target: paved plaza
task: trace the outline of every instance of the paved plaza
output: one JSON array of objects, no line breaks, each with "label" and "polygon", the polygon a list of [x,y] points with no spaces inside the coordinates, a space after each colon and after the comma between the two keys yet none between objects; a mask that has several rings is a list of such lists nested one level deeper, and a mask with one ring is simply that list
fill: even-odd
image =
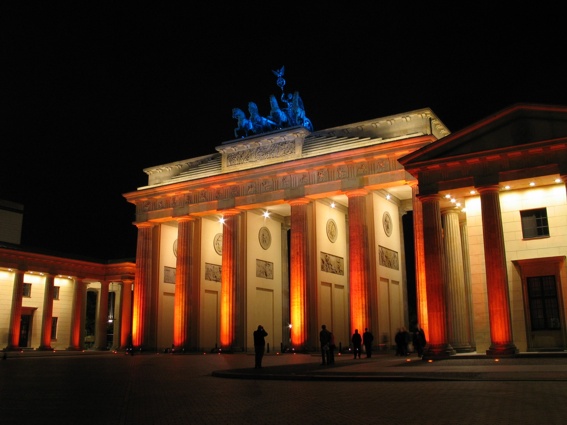
[{"label": "paved plaza", "polygon": [[119,352],[56,352],[7,353],[7,358],[0,361],[0,421],[1,425],[24,424],[221,424],[282,424],[299,423],[322,424],[369,423],[405,424],[475,424],[484,423],[513,424],[564,424],[567,417],[567,355],[522,356],[512,359],[488,359],[483,356],[467,356],[429,363],[414,357],[402,358],[391,355],[377,355],[370,359],[354,360],[348,355],[338,357],[334,366],[321,366],[319,356],[304,354],[265,355],[262,369],[254,369],[254,356],[246,354],[181,354],[147,353],[131,356]]}]

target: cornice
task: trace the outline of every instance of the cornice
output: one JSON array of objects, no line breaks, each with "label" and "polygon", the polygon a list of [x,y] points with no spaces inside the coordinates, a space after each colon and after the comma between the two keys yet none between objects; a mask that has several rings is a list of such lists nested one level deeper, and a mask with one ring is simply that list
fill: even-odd
[{"label": "cornice", "polygon": [[76,277],[87,280],[100,281],[117,281],[133,279],[135,272],[135,263],[128,262],[109,264],[103,264],[46,255],[23,251],[0,248],[0,268],[5,269],[12,269],[27,272],[33,272],[49,274],[57,276],[59,275]]}]

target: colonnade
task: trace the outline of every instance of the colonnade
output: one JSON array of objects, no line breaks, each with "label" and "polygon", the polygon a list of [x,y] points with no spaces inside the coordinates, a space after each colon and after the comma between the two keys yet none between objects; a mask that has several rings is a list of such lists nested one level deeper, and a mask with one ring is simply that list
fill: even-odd
[{"label": "colonnade", "polygon": [[[67,350],[84,350],[84,330],[86,315],[86,302],[87,282],[85,278],[77,278],[71,279],[74,286],[70,320],[69,343]],[[23,308],[24,278],[27,271],[19,270],[13,270],[14,279],[12,300],[9,323],[7,351],[21,350],[20,342],[21,322]],[[118,348],[126,348],[130,342],[132,302],[132,279],[126,279],[120,282],[121,286],[118,300],[120,313],[116,327],[119,331],[112,346]],[[54,292],[54,286],[56,275],[47,273],[45,279],[42,307],[40,343],[36,350],[47,351],[54,350],[52,343]],[[94,348],[100,350],[107,350],[107,331],[109,286],[113,281],[95,281],[100,284],[97,299],[97,316]]]},{"label": "colonnade", "polygon": [[[315,225],[312,211],[313,201],[304,197],[288,200],[291,209],[289,252],[290,263],[289,288],[289,309],[282,309],[288,316],[282,319],[294,324],[290,331],[292,348],[313,348],[318,346],[319,324],[317,318],[318,305],[316,288],[318,259],[314,252]],[[244,346],[245,332],[242,325],[245,316],[244,289],[245,274],[246,242],[243,237],[245,226],[241,209],[221,210],[224,219],[223,228],[220,297],[220,349],[227,350]],[[177,235],[176,284],[173,319],[174,325],[173,345],[176,350],[193,350],[198,347],[195,321],[198,320],[199,254],[200,241],[196,241],[201,218],[188,215],[175,218],[178,223]],[[369,220],[375,220],[367,207],[368,200],[372,195],[367,190],[355,190],[346,193],[349,199],[348,214],[348,255],[350,295],[350,323],[346,327],[363,329],[378,320],[372,313],[370,266],[371,257],[370,248],[374,238],[369,235]],[[138,246],[136,266],[136,292],[134,296],[133,331],[133,345],[145,349],[154,347],[156,338],[150,326],[151,322],[148,318],[157,314],[152,296],[157,284],[152,277],[156,272],[152,263],[159,239],[158,223],[147,222],[138,224]]]},{"label": "colonnade", "polygon": [[[417,195],[422,203],[423,217],[423,237],[426,242],[424,251],[426,278],[426,291],[429,344],[427,357],[446,357],[457,352],[469,352],[475,350],[472,323],[470,270],[466,224],[459,219],[459,213],[453,209],[440,211],[440,194]],[[491,344],[486,354],[496,356],[511,355],[518,352],[513,340],[506,259],[499,194],[500,190],[499,185],[487,185],[476,188],[480,195],[486,274]],[[418,283],[418,296],[421,288]]]}]

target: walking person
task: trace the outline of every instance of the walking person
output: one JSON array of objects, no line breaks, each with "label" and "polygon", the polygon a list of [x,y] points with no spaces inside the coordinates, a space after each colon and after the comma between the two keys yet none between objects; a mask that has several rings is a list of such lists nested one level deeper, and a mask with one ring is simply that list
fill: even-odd
[{"label": "walking person", "polygon": [[396,349],[396,355],[403,356],[408,356],[408,345],[411,339],[409,333],[405,327],[400,327],[395,337]]},{"label": "walking person", "polygon": [[402,328],[398,328],[398,330],[395,336],[396,352],[396,356],[404,356],[404,351],[403,347],[405,339]]},{"label": "walking person", "polygon": [[336,348],[334,332],[330,331],[331,334],[330,339],[329,348],[329,352],[328,363],[330,364],[334,364],[334,352]]},{"label": "walking person", "polygon": [[367,329],[369,328],[365,328],[365,332],[363,334],[363,343],[365,347],[366,354],[366,358],[371,358],[372,354],[372,348],[373,338],[374,340],[373,334]]},{"label": "walking person", "polygon": [[320,340],[321,354],[322,360],[321,365],[329,364],[330,353],[329,355],[330,348],[331,336],[332,335],[330,331],[326,329],[326,325],[324,323],[321,327],[320,335]]},{"label": "walking person", "polygon": [[254,345],[255,353],[255,368],[262,368],[262,360],[264,355],[265,345],[265,337],[269,335],[264,329],[262,325],[259,325],[256,331],[253,332]]},{"label": "walking person", "polygon": [[422,357],[423,356],[424,348],[427,342],[424,330],[420,327],[419,323],[417,323],[415,332],[413,334],[413,342],[414,348],[417,353],[418,357]]},{"label": "walking person", "polygon": [[408,356],[409,354],[409,344],[411,341],[411,336],[407,328],[403,327],[402,326],[402,331],[404,339],[403,350],[403,354],[404,356]]},{"label": "walking person", "polygon": [[361,356],[362,337],[359,333],[358,329],[354,329],[356,330],[352,336],[351,341],[353,345],[353,349],[354,359],[359,358],[360,360]]}]

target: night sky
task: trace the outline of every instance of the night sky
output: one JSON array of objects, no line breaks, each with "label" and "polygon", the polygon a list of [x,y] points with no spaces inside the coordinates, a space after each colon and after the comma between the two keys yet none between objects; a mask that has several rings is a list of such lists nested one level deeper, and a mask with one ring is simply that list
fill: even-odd
[{"label": "night sky", "polygon": [[246,110],[249,100],[258,104],[261,116],[269,113],[269,96],[282,94],[272,71],[285,67],[286,93],[299,92],[315,130],[333,127],[429,107],[453,133],[515,103],[567,104],[564,63],[567,38],[563,32],[562,12],[547,8],[542,13],[520,9],[504,13],[476,5],[477,10],[409,6],[407,2],[395,8],[376,3],[371,6],[295,6],[295,2],[263,2],[256,8],[239,4],[192,7],[88,6],[81,2],[66,7],[26,2],[27,6],[2,6],[2,96],[0,198],[24,204],[23,247],[104,260],[134,258],[137,231],[134,225],[134,207],[121,196],[147,184],[144,168],[217,152],[214,148],[234,138],[235,120],[230,116],[234,106]]}]

